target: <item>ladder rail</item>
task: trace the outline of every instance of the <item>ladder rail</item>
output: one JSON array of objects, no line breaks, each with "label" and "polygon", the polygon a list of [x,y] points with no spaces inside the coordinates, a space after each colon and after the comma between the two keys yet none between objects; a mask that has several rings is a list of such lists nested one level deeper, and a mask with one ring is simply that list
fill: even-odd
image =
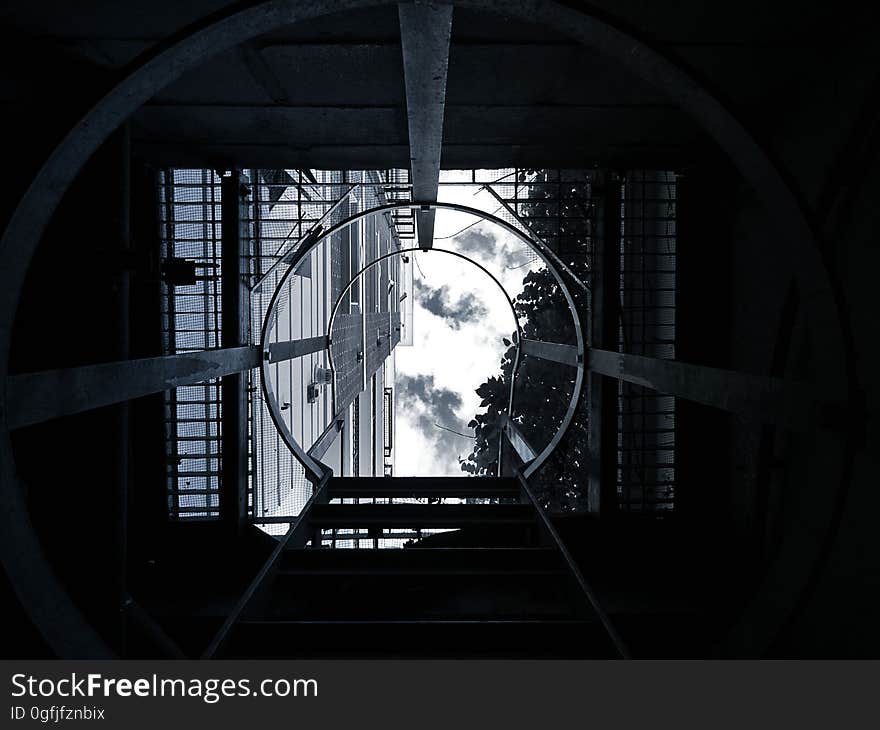
[{"label": "ladder rail", "polygon": [[247,587],[215,636],[202,654],[201,659],[213,658],[226,642],[231,631],[255,596],[274,572],[283,554],[294,542],[301,541],[304,545],[309,535],[311,510],[317,504],[326,502],[328,493],[327,485],[330,479],[329,473],[319,483],[312,496],[305,505],[289,529],[279,541],[267,560]]},{"label": "ladder rail", "polygon": [[517,470],[516,475],[527,502],[531,503],[538,516],[540,525],[543,530],[556,546],[561,554],[573,580],[577,583],[582,593],[596,614],[614,646],[621,658],[626,659],[632,658],[628,648],[620,636],[601,604],[595,592],[588,583],[575,562],[549,518],[545,510],[537,500],[521,472]]}]

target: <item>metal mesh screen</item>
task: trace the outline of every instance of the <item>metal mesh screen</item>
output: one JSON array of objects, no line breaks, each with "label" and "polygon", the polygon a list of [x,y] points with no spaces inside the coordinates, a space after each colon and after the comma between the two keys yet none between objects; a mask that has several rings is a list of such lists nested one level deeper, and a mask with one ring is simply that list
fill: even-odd
[{"label": "metal mesh screen", "polygon": [[[160,259],[163,266],[184,260],[195,264],[195,279],[179,279],[188,282],[175,284],[172,277],[164,277],[161,286],[161,307],[163,350],[170,354],[190,352],[219,347],[220,343],[220,319],[221,193],[220,180],[211,170],[163,170],[159,176]],[[166,486],[169,515],[172,519],[212,519],[219,516],[220,464],[221,437],[220,428],[220,379],[213,379],[201,384],[176,388],[165,393]]]},{"label": "metal mesh screen", "polygon": [[[344,217],[344,213],[333,208],[348,191],[341,172],[305,172],[297,170],[253,170],[250,175],[251,211],[249,229],[256,251],[251,302],[254,341],[261,341],[261,329],[275,292],[288,270],[290,259],[298,253],[308,233],[320,226],[326,228]],[[253,402],[254,444],[254,465],[252,477],[255,519],[281,515],[298,515],[313,491],[302,466],[288,448],[275,426],[262,388]],[[328,298],[314,288],[312,276],[324,279],[329,245],[325,244],[302,262],[280,290],[268,328],[270,343],[314,336],[322,333]],[[307,449],[310,444],[302,440],[305,431],[319,433],[326,426],[328,409],[326,398],[321,398],[319,415],[313,415],[311,406],[298,397],[304,380],[309,380],[314,367],[327,367],[323,353],[314,354],[270,367],[270,382],[265,384],[270,394],[280,404],[287,428]],[[288,527],[283,524],[265,524],[264,529],[271,533],[283,533]]]},{"label": "metal mesh screen", "polygon": [[[257,258],[251,306],[255,340],[260,340],[259,328],[268,314],[267,344],[325,336],[333,307],[349,280],[369,261],[399,245],[397,230],[390,216],[369,217],[333,234],[295,264],[295,270],[285,279],[293,260],[304,246],[310,246],[318,233],[329,229],[355,213],[387,203],[386,190],[399,184],[398,176],[372,171],[310,171],[308,176],[297,171],[274,172],[254,171],[252,181],[253,214],[250,231],[261,253]],[[324,377],[331,364],[324,349],[270,366],[266,389],[278,404],[282,420],[294,439],[307,450],[340,418],[344,419],[350,403],[364,388],[364,367],[368,376],[380,365],[400,336],[388,336],[400,320],[390,318],[390,282],[399,280],[397,259],[389,259],[364,274],[341,303],[334,330],[333,388]],[[253,477],[255,520],[297,516],[313,491],[299,462],[291,455],[276,429],[262,394],[254,400],[255,466]],[[364,339],[374,328],[385,341],[381,355],[364,346]],[[268,531],[283,531],[284,525],[267,526]],[[283,279],[278,297],[272,303],[272,295]],[[352,446],[357,451],[356,435]]]},{"label": "metal mesh screen", "polygon": [[[620,333],[621,351],[651,357],[671,359],[675,357],[676,219],[676,181],[673,172],[637,170],[628,172],[622,184],[622,208],[620,264]],[[661,511],[673,509],[675,497],[675,398],[643,387],[618,381],[618,496],[621,509],[628,511]]]}]

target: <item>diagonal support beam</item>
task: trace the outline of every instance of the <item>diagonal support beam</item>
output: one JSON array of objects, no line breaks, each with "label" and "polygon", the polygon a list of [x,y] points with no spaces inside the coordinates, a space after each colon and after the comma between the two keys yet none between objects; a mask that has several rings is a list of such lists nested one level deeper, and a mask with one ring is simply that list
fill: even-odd
[{"label": "diagonal support beam", "polygon": [[526,464],[532,462],[536,457],[538,452],[534,449],[512,420],[506,414],[502,414],[501,419],[502,428],[509,442],[513,447],[520,459]]},{"label": "diagonal support beam", "polygon": [[330,423],[308,451],[308,455],[317,460],[321,460],[335,440],[338,433],[342,431],[344,427],[344,420],[337,418]]},{"label": "diagonal support beam", "polygon": [[275,363],[325,349],[328,344],[324,336],[271,344],[266,352],[255,346],[231,347],[149,358],[120,361],[79,367],[7,376],[8,427],[15,429],[90,410],[179,387],[199,383],[209,379],[240,373],[260,366],[261,360],[268,356],[269,361]]},{"label": "diagonal support beam", "polygon": [[545,342],[523,338],[521,344],[521,350],[523,354],[529,355],[550,361],[574,367],[578,367],[580,360],[576,346],[559,343]]},{"label": "diagonal support beam", "polygon": [[817,425],[825,425],[831,413],[811,397],[807,388],[802,384],[775,378],[662,359],[594,349],[587,351],[587,370],[730,412],[760,422],[775,424],[797,430],[809,429]]},{"label": "diagonal support beam", "polygon": [[[448,65],[452,18],[452,5],[416,2],[398,4],[406,94],[413,201],[428,203],[437,200],[440,167]],[[435,217],[435,210],[417,210],[419,248],[432,248]]]},{"label": "diagonal support beam", "polygon": [[187,385],[248,370],[260,366],[261,352],[259,347],[243,346],[156,357],[122,361],[9,376],[7,380],[8,426],[13,429],[35,424]]},{"label": "diagonal support beam", "polygon": [[302,356],[325,350],[329,347],[329,339],[325,336],[317,336],[308,338],[278,342],[269,344],[266,355],[268,362],[275,363],[286,360],[294,359]]}]

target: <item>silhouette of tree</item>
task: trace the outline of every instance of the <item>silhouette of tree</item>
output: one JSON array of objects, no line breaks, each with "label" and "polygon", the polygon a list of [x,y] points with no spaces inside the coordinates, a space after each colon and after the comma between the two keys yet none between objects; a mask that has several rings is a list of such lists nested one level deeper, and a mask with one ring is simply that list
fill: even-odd
[{"label": "silhouette of tree", "polygon": [[[574,380],[574,370],[549,361],[523,355],[519,366],[514,397],[514,420],[525,437],[539,450],[547,443],[559,427],[567,409]],[[502,357],[499,375],[490,377],[475,390],[481,398],[480,406],[486,410],[477,414],[468,425],[475,433],[474,451],[461,464],[462,470],[477,476],[497,474],[498,438],[502,414],[507,412],[510,390],[510,383],[516,352],[516,333],[503,339],[507,349]],[[516,312],[522,323],[523,336],[529,339],[575,345],[576,337],[565,299],[553,275],[546,268],[530,272],[525,278],[523,292],[513,301]]]},{"label": "silhouette of tree", "polygon": [[[514,394],[513,419],[520,431],[538,452],[553,438],[564,418],[571,398],[575,374],[572,368],[539,358],[521,356]],[[481,398],[480,407],[486,409],[468,424],[475,432],[474,449],[468,457],[460,462],[462,470],[474,476],[498,475],[498,447],[502,413],[507,413],[511,379],[516,351],[516,334],[503,342],[507,347],[500,364],[500,373],[488,378],[476,391]],[[557,281],[548,269],[542,268],[528,273],[523,280],[523,291],[514,299],[514,307],[522,325],[523,336],[528,339],[575,345],[576,337],[567,302]],[[576,509],[583,503],[588,444],[586,423],[574,423],[566,437],[542,469],[536,484],[541,499],[546,506],[563,511]],[[528,198],[549,198],[548,202],[520,203],[519,214],[530,224],[529,218],[536,218],[533,228],[551,248],[556,248],[560,234],[573,229],[571,225],[566,229],[564,222],[548,226],[547,218],[561,210],[560,222],[574,211],[588,210],[588,205],[575,197],[567,201],[560,201],[560,190],[543,185],[529,187]],[[588,256],[565,261],[584,282],[588,276]],[[569,238],[588,247],[588,228],[575,233]],[[582,311],[586,309],[584,296],[578,295],[576,303]],[[547,171],[530,171],[536,173],[538,181],[547,180]],[[573,186],[567,186],[572,196],[581,191]],[[581,224],[586,216],[578,212]]]}]

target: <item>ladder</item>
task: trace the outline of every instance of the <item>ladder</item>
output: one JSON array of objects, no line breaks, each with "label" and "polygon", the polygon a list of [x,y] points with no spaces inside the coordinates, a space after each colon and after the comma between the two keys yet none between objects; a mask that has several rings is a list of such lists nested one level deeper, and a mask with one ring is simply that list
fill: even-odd
[{"label": "ladder", "polygon": [[[332,477],[320,487],[278,545],[203,656],[235,658],[484,657],[601,658],[628,657],[628,652],[539,504],[521,478],[388,478]],[[400,549],[378,547],[387,536],[403,530],[423,536]],[[357,548],[329,547],[348,538]]]}]

